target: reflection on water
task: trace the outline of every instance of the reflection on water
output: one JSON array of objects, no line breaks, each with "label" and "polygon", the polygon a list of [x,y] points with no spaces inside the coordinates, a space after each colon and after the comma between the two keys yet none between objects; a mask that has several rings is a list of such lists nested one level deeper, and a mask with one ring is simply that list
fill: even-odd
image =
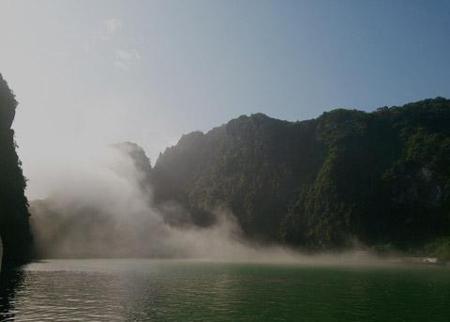
[{"label": "reflection on water", "polygon": [[20,287],[23,279],[23,271],[20,269],[12,269],[3,267],[0,272],[0,321],[14,321],[15,311],[14,305],[15,303],[15,295],[17,291]]},{"label": "reflection on water", "polygon": [[393,267],[388,268],[320,267],[289,265],[233,264],[190,261],[149,260],[53,260],[28,265],[21,270],[2,272],[0,281],[1,321],[324,321],[449,321],[450,271],[446,268],[424,267],[409,268]]}]

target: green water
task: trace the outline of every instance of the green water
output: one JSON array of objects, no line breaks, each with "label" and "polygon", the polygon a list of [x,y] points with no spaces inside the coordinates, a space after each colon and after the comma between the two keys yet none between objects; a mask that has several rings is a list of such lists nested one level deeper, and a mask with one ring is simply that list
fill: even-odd
[{"label": "green water", "polygon": [[200,321],[422,321],[450,321],[450,269],[443,267],[371,267],[319,266],[216,263],[196,261],[144,260],[53,260],[28,265],[21,271],[2,276],[1,301],[1,321]]}]

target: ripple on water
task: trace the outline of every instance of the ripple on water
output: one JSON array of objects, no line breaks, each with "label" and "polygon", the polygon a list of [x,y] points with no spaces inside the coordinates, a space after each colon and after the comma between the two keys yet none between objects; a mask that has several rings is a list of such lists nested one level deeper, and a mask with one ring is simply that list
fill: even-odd
[{"label": "ripple on water", "polygon": [[0,321],[318,321],[448,321],[450,316],[448,301],[450,297],[450,271],[446,269],[407,269],[403,268],[353,269],[326,267],[211,263],[187,261],[111,260],[60,260],[32,264],[8,278],[1,288]]}]

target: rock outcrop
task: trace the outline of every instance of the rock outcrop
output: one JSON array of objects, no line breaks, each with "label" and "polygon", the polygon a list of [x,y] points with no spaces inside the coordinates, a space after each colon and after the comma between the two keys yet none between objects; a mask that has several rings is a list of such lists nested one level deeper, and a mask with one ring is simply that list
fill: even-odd
[{"label": "rock outcrop", "polygon": [[3,77],[0,74],[0,235],[3,247],[3,254],[2,265],[15,265],[25,263],[31,258],[32,238],[29,223],[28,201],[24,193],[26,182],[21,169],[21,163],[16,152],[16,145],[14,139],[14,131],[11,127],[15,114],[17,103],[14,96]]}]

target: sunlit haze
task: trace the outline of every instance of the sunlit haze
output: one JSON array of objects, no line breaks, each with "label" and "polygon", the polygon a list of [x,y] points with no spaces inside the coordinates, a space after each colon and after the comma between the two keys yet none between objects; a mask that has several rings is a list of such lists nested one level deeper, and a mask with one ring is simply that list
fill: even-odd
[{"label": "sunlit haze", "polygon": [[397,105],[423,98],[450,95],[450,41],[450,2],[444,1],[131,1],[34,1],[1,0],[0,5],[0,70],[14,92],[19,103],[14,128],[25,175],[29,179],[27,194],[30,199],[45,197],[61,176],[70,176],[71,164],[88,162],[95,151],[111,143],[126,141],[136,142],[144,148],[153,163],[161,151],[177,142],[181,135],[196,130],[206,131],[242,114],[261,112],[273,117],[290,120],[300,120],[315,117],[332,108],[345,107],[372,110],[383,105]]}]

